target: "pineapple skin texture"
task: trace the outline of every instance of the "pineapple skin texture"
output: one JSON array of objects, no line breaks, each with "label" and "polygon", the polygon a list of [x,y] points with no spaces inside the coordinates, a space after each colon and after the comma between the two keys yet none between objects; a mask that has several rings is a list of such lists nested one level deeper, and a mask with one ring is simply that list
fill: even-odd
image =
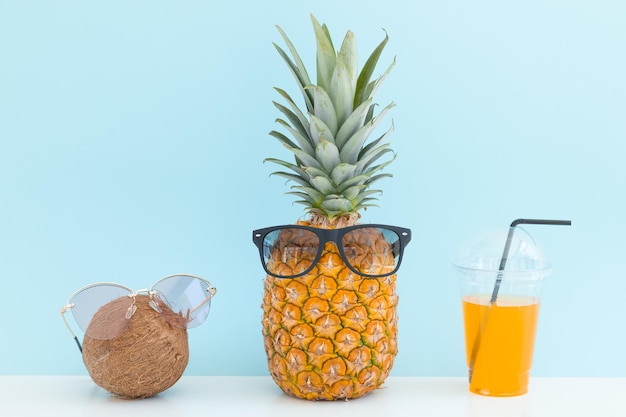
[{"label": "pineapple skin texture", "polygon": [[397,351],[397,309],[396,274],[380,278],[365,278],[352,272],[344,263],[334,243],[327,243],[316,267],[309,273],[301,277],[286,279],[267,275],[264,284],[262,330],[270,375],[280,388],[289,395],[309,400],[333,400],[358,398],[381,386],[391,371]]}]

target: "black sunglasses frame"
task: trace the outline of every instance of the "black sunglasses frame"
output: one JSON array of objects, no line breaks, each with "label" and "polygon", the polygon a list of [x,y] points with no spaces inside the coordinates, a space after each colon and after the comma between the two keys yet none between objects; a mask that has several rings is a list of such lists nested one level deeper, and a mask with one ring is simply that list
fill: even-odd
[{"label": "black sunglasses frame", "polygon": [[[348,227],[335,229],[325,229],[300,225],[285,225],[270,227],[254,230],[252,234],[253,241],[259,250],[262,265],[266,273],[277,278],[291,279],[303,276],[311,272],[320,260],[322,253],[327,242],[334,242],[345,265],[354,273],[365,278],[380,278],[395,274],[399,268],[403,257],[404,248],[407,246],[411,239],[411,229],[394,226],[377,224],[361,224]],[[393,271],[384,274],[376,275],[365,274],[353,267],[348,260],[341,243],[343,236],[353,230],[369,228],[387,229],[397,234],[399,238],[397,242],[398,248],[394,247],[394,252],[398,253],[398,260]],[[316,255],[310,267],[304,271],[295,275],[285,276],[278,275],[269,270],[265,262],[263,242],[268,234],[282,229],[298,229],[310,231],[318,237],[319,241],[319,247]]]}]

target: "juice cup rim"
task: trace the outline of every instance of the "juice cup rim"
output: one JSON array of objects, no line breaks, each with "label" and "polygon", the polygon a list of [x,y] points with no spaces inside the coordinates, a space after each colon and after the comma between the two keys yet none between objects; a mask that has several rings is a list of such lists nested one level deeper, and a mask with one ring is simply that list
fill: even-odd
[{"label": "juice cup rim", "polygon": [[501,271],[496,267],[483,267],[475,265],[456,262],[452,264],[458,273],[471,276],[484,276],[494,277],[500,274],[503,279],[530,280],[536,280],[544,278],[550,275],[552,271],[551,265],[547,263],[543,263],[534,268],[505,269]]}]

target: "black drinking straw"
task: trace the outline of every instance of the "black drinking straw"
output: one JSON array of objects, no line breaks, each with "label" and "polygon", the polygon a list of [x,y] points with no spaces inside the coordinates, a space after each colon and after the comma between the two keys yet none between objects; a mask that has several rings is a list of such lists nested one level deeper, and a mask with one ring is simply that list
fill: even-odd
[{"label": "black drinking straw", "polygon": [[496,301],[503,276],[503,272],[505,268],[514,232],[517,225],[522,224],[549,225],[571,225],[571,220],[555,220],[533,219],[516,219],[511,223],[504,248],[500,263],[497,277],[490,300],[490,304],[492,304]]},{"label": "black drinking straw", "polygon": [[[547,225],[571,225],[571,220],[556,220],[534,219],[516,219],[511,223],[500,262],[497,276],[489,303],[489,308],[496,302],[498,294],[504,273],[513,236],[517,225],[522,224]],[[469,369],[469,382],[471,383],[475,361],[477,356],[481,341],[481,335],[483,334],[490,311],[489,309],[481,321],[477,337],[475,338],[470,358]]]}]

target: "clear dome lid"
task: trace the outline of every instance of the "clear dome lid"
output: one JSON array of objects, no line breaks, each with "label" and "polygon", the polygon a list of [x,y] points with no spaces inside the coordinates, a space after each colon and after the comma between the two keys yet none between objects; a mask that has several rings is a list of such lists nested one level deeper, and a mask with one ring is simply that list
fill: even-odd
[{"label": "clear dome lid", "polygon": [[473,271],[502,273],[510,277],[531,278],[536,278],[549,275],[551,267],[542,249],[523,227],[516,226],[509,228],[503,228],[491,231],[471,240],[461,247],[453,264],[457,268],[469,272]]}]

